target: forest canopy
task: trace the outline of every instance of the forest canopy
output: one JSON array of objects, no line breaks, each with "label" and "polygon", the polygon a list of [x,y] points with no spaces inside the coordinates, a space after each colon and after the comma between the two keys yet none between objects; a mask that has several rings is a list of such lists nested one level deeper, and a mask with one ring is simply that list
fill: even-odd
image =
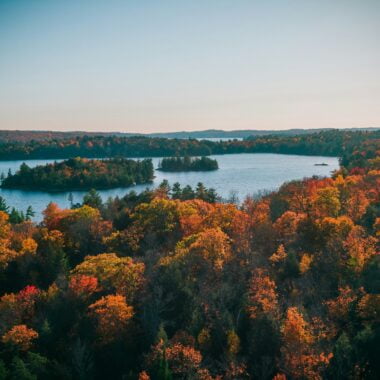
[{"label": "forest canopy", "polygon": [[56,162],[31,168],[27,164],[23,163],[18,171],[14,174],[8,173],[8,176],[3,179],[1,186],[4,188],[17,188],[39,190],[64,190],[87,189],[95,188],[100,189],[119,187],[126,187],[135,184],[150,183],[154,177],[154,171],[152,161],[148,159],[138,161],[122,158],[116,158],[104,160],[77,158],[67,159],[62,162]]},{"label": "forest canopy", "polygon": [[[339,149],[342,153],[341,167],[329,178],[308,178],[283,184],[280,189],[257,199],[248,198],[240,205],[220,201],[214,191],[200,184],[194,189],[164,182],[158,188],[103,201],[94,190],[85,196],[84,203],[63,210],[53,203],[46,206],[43,222],[36,224],[30,220],[10,218],[9,208],[2,202],[0,214],[0,377],[6,379],[123,379],[154,380],[183,379],[220,380],[267,379],[271,380],[380,379],[379,347],[380,343],[380,138],[356,139],[345,136]],[[334,141],[326,140],[327,147]]]}]

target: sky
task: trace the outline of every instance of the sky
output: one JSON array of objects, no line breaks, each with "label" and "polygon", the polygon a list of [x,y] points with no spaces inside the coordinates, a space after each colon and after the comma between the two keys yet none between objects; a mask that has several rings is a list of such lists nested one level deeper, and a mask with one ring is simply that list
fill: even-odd
[{"label": "sky", "polygon": [[0,129],[115,131],[144,133],[212,129],[270,129],[380,127],[380,0],[91,0],[0,0]]}]

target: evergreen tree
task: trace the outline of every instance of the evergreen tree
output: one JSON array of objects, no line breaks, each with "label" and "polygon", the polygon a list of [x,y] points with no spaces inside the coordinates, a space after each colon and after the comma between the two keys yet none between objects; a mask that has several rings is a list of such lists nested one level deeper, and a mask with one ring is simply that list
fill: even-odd
[{"label": "evergreen tree", "polygon": [[31,205],[29,205],[26,211],[26,217],[25,215],[26,220],[31,220],[31,218],[35,216],[35,213]]},{"label": "evergreen tree", "polygon": [[159,192],[164,195],[168,197],[171,189],[169,184],[168,180],[164,179],[160,184],[158,187]]},{"label": "evergreen tree", "polygon": [[172,198],[175,199],[181,199],[181,193],[182,195],[181,187],[180,183],[177,182],[173,184],[172,191]]},{"label": "evergreen tree", "polygon": [[198,198],[203,200],[207,200],[206,193],[206,189],[203,183],[199,182],[197,185],[195,192],[196,192],[196,198]]},{"label": "evergreen tree", "polygon": [[23,212],[21,211],[19,211],[14,208],[12,208],[12,209],[9,216],[9,222],[13,224],[17,224],[21,223],[25,221],[25,217]]},{"label": "evergreen tree", "polygon": [[100,195],[95,189],[91,189],[88,193],[84,195],[83,200],[83,204],[95,208],[100,209],[102,206],[102,199]]},{"label": "evergreen tree", "polygon": [[9,211],[9,207],[6,203],[5,199],[1,196],[0,197],[0,211],[2,211],[8,213]]}]

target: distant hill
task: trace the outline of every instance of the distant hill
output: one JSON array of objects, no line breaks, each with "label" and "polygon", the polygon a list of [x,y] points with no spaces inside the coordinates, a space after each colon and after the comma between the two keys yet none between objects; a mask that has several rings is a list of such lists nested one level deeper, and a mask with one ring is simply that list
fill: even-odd
[{"label": "distant hill", "polygon": [[[286,135],[290,136],[295,135],[299,135],[315,133],[328,130],[332,130],[335,128],[321,128],[319,129],[300,129],[278,130],[240,130],[228,131],[212,129],[208,130],[198,131],[184,131],[178,132],[158,133],[154,133],[147,135],[150,137],[178,138],[191,138],[204,139],[213,138],[211,139],[220,138],[246,138],[250,136],[282,135]],[[380,128],[349,128],[341,130],[345,130],[353,131],[357,130],[363,130],[374,131]]]},{"label": "distant hill", "polygon": [[[149,134],[120,132],[97,132],[75,131],[64,132],[54,131],[40,131],[34,130],[30,131],[24,130],[0,130],[0,143],[15,142],[13,141],[24,142],[28,142],[32,140],[39,141],[53,139],[61,139],[88,136],[121,136],[125,137],[134,136],[140,136],[185,139],[191,138],[200,139],[223,139],[246,138],[250,136],[282,135],[287,136],[307,134],[330,130],[334,128],[322,128],[320,129],[300,129],[278,130],[239,130],[229,131],[212,129],[200,131],[189,131],[154,133]],[[364,130],[371,131],[379,130],[380,128],[373,127],[371,128],[353,128],[341,129],[348,131]]]}]

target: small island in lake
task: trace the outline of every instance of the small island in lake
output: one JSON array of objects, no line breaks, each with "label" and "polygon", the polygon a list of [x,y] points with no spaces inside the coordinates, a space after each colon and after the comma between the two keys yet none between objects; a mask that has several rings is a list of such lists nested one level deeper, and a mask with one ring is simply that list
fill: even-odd
[{"label": "small island in lake", "polygon": [[56,162],[31,168],[27,164],[23,163],[18,171],[14,174],[9,173],[2,181],[1,187],[5,188],[58,191],[71,190],[106,189],[118,187],[125,187],[136,184],[142,184],[151,182],[154,177],[154,171],[152,161],[149,159],[138,161],[122,158],[105,159],[104,160],[79,158],[73,158],[60,162]]},{"label": "small island in lake", "polygon": [[218,169],[218,164],[216,160],[207,157],[195,158],[191,158],[186,156],[184,157],[174,157],[164,158],[160,161],[159,165],[158,170],[171,172],[192,171],[212,171]]}]

